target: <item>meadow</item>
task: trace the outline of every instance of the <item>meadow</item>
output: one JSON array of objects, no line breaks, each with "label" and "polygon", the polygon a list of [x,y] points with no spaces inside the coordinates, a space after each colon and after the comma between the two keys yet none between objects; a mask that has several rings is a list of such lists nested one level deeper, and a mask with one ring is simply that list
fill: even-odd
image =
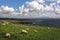
[{"label": "meadow", "polygon": [[[25,24],[27,25],[23,24],[14,24],[10,22],[7,24],[3,25],[3,22],[0,21],[0,40],[60,40],[60,28],[53,27],[45,26],[37,26],[29,25]],[[21,34],[21,30],[24,30],[22,29],[26,30],[28,28],[27,32],[29,33],[25,34]],[[10,33],[11,34],[11,38],[6,38],[5,35],[6,33]],[[35,32],[36,29],[37,32]]]}]

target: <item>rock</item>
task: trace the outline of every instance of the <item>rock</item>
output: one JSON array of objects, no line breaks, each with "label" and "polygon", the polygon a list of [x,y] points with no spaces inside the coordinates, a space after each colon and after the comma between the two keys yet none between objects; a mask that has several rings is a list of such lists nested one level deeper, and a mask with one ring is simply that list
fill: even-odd
[{"label": "rock", "polygon": [[26,34],[29,33],[25,30],[22,30],[21,32],[22,34]]},{"label": "rock", "polygon": [[11,38],[11,34],[10,33],[6,33],[5,36],[7,38]]}]

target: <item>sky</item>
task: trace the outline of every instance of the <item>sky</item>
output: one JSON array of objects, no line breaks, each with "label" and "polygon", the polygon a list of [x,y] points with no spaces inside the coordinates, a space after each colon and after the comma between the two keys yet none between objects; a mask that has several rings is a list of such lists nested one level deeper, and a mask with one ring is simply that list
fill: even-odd
[{"label": "sky", "polygon": [[32,1],[30,0],[0,0],[0,6],[3,5],[7,6],[12,7],[15,9],[24,4],[25,4],[26,1]]},{"label": "sky", "polygon": [[60,18],[60,0],[0,0],[0,17],[3,18]]}]

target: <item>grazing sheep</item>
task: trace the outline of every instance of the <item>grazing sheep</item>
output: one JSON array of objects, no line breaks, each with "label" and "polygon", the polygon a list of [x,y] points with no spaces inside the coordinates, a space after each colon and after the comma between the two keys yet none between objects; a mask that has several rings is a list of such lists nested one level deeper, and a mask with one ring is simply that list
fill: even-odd
[{"label": "grazing sheep", "polygon": [[39,32],[36,30],[34,30],[34,32]]},{"label": "grazing sheep", "polygon": [[49,26],[48,29],[50,29]]},{"label": "grazing sheep", "polygon": [[2,23],[2,25],[7,25],[4,23]]},{"label": "grazing sheep", "polygon": [[3,22],[2,25],[6,25],[10,23],[8,22]]},{"label": "grazing sheep", "polygon": [[21,32],[22,34],[26,34],[29,33],[25,30],[22,30]]},{"label": "grazing sheep", "polygon": [[9,22],[6,22],[6,24],[9,24]]},{"label": "grazing sheep", "polygon": [[29,30],[29,28],[26,28],[26,30]]},{"label": "grazing sheep", "polygon": [[11,38],[11,34],[10,33],[6,33],[5,36],[7,38]]}]

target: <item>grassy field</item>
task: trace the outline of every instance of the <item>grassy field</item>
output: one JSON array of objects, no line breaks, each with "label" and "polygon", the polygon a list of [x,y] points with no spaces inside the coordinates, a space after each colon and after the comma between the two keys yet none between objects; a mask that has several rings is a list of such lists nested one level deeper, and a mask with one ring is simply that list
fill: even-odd
[{"label": "grassy field", "polygon": [[[21,24],[17,25],[18,24],[9,23],[5,25],[2,25],[1,21],[0,24],[0,40],[60,40],[60,28],[50,27],[42,26],[38,26],[26,25]],[[21,30],[23,30],[24,29],[25,31],[27,27],[29,30],[27,30],[29,32],[26,34],[21,34]],[[11,34],[11,38],[5,38],[5,34],[7,33],[10,33]],[[34,32],[34,30],[37,30],[37,32]]]}]

